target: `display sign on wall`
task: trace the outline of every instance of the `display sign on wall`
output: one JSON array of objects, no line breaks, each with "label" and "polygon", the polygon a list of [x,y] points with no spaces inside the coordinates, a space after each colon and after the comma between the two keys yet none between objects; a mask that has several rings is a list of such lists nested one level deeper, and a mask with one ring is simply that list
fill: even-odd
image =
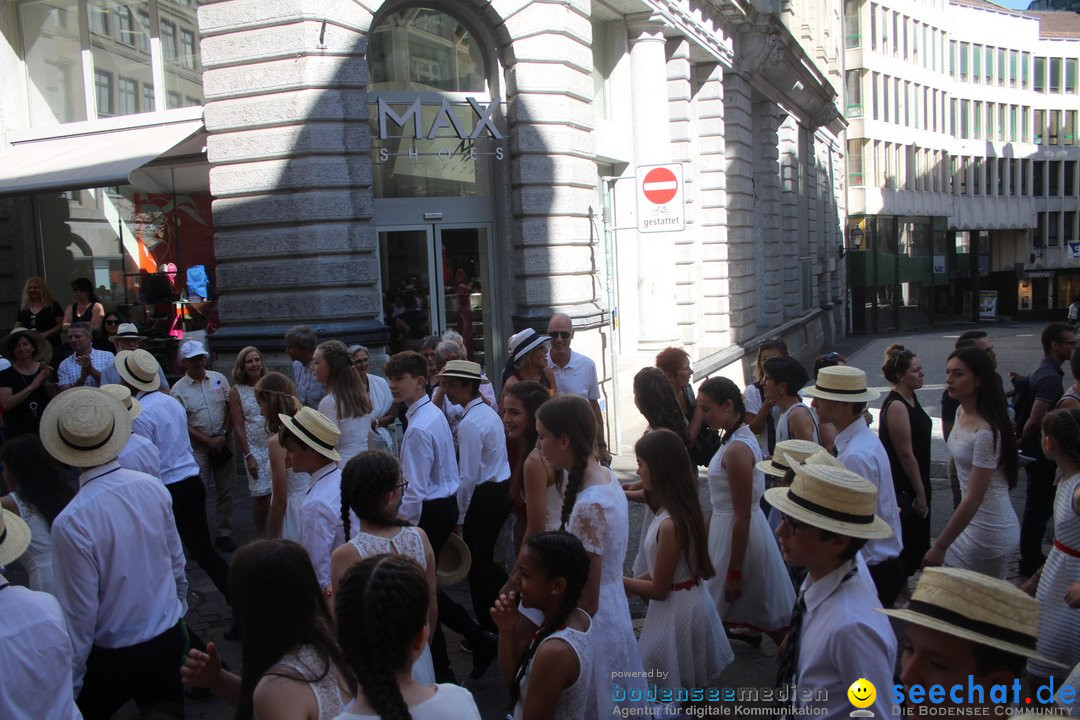
[{"label": "display sign on wall", "polygon": [[1069,254],[1069,259],[1076,260],[1080,260],[1080,242],[1069,242],[1067,243]]},{"label": "display sign on wall", "polygon": [[685,208],[682,165],[678,163],[649,166],[639,166],[636,170],[638,231],[642,233],[651,233],[681,231],[685,229]]},{"label": "display sign on wall", "polygon": [[997,312],[997,291],[980,290],[979,295],[979,318],[992,320],[996,318]]}]

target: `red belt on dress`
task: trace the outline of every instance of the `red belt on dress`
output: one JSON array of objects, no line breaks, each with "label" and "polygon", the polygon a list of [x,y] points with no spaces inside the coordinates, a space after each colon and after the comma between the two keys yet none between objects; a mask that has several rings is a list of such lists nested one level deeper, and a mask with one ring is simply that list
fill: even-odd
[{"label": "red belt on dress", "polygon": [[1054,547],[1058,549],[1064,553],[1073,557],[1080,558],[1080,550],[1075,549],[1067,546],[1060,542],[1059,540],[1055,539],[1054,542]]},{"label": "red belt on dress", "polygon": [[674,591],[687,590],[696,587],[699,583],[698,577],[678,583],[676,583],[671,586],[671,590]]}]

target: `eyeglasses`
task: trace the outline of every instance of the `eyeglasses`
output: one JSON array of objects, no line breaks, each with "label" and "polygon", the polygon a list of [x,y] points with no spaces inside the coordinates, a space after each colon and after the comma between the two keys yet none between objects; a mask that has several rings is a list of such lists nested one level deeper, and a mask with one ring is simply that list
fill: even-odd
[{"label": "eyeglasses", "polygon": [[399,489],[403,492],[407,489],[409,485],[409,481],[404,479],[401,483],[396,486]]},{"label": "eyeglasses", "polygon": [[560,339],[569,340],[572,336],[573,333],[569,331],[552,331],[547,334],[553,339]]}]

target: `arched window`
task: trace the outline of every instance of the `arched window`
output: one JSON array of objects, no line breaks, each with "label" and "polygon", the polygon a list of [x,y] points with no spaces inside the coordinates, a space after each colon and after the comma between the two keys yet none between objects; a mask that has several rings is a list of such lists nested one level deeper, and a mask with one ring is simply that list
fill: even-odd
[{"label": "arched window", "polygon": [[483,94],[488,92],[483,54],[476,40],[462,23],[450,15],[432,8],[415,7],[396,12],[383,19],[371,33],[368,55],[372,91],[406,91]]}]

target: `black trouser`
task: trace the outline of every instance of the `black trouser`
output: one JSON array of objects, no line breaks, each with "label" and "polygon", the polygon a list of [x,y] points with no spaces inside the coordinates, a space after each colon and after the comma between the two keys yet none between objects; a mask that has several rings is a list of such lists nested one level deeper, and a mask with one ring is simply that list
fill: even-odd
[{"label": "black trouser", "polygon": [[1044,459],[1040,459],[1027,467],[1026,495],[1021,525],[1020,540],[1020,557],[1019,574],[1025,576],[1030,576],[1041,566],[1045,559],[1042,550],[1042,545],[1047,523],[1053,515],[1055,493],[1054,482],[1056,465]]},{"label": "black trouser", "polygon": [[179,623],[156,637],[136,645],[122,648],[103,648],[95,645],[88,656],[83,686],[76,703],[86,720],[108,720],[122,706],[130,700],[134,700],[144,718],[184,718],[184,703],[179,671],[185,646],[184,633]]},{"label": "black trouser", "polygon": [[883,608],[891,608],[896,600],[906,579],[904,572],[904,567],[899,557],[893,557],[875,565],[867,566],[877,591],[878,598]]},{"label": "black trouser", "polygon": [[228,564],[215,549],[211,541],[206,513],[206,489],[198,475],[166,486],[172,498],[172,507],[177,530],[190,558],[195,560],[206,573],[214,584],[225,596],[228,602]]},{"label": "black trouser", "polygon": [[[423,501],[421,515],[418,525],[427,535],[437,562],[440,553],[457,522],[458,510],[456,496],[450,496],[445,498]],[[440,682],[453,681],[444,638],[440,624],[437,628],[432,628],[431,652],[436,678]]]},{"label": "black trouser", "polygon": [[489,610],[508,578],[503,568],[494,561],[494,551],[497,540],[511,508],[508,481],[496,483],[491,482],[480,484],[474,491],[463,525],[463,537],[470,550],[472,561],[468,576],[473,607],[477,623],[489,632],[497,632],[497,628],[491,619]]}]

